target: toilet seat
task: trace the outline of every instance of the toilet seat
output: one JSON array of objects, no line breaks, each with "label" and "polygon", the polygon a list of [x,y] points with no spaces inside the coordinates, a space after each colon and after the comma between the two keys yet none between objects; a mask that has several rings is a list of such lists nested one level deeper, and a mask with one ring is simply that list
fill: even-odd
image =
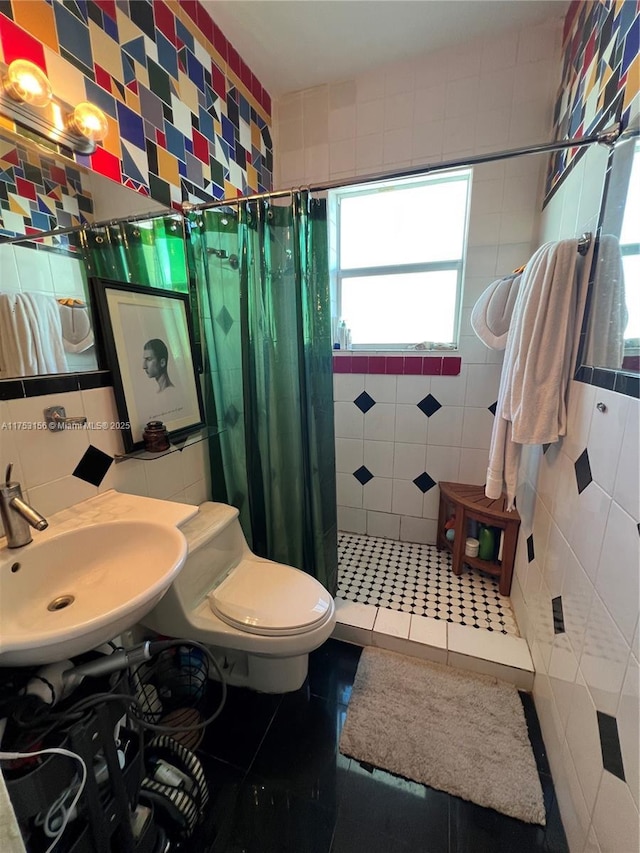
[{"label": "toilet seat", "polygon": [[304,633],[318,626],[330,616],[331,606],[331,597],[320,583],[309,575],[297,569],[270,561],[257,559],[245,559],[240,562],[208,596],[210,608],[225,623],[246,632],[266,636],[290,636]]}]

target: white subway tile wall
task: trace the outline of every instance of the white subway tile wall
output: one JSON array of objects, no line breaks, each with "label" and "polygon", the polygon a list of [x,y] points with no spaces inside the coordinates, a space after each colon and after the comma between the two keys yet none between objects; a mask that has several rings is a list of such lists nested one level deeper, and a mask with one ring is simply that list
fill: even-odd
[{"label": "white subway tile wall", "polygon": [[[339,507],[361,507],[372,512],[435,519],[438,507],[437,484],[439,480],[484,482],[493,417],[490,407],[496,400],[500,366],[471,365],[458,376],[447,377],[334,375],[336,450]],[[346,526],[341,529],[361,532],[360,517],[352,519],[358,530]],[[400,527],[394,527],[395,537],[400,538]],[[423,474],[429,475],[427,480],[416,481]],[[436,541],[434,525],[431,541]],[[422,528],[418,534],[423,539],[425,532]],[[347,524],[346,517],[341,515],[342,524]],[[445,404],[448,399],[457,405]]]},{"label": "white subway tile wall", "polygon": [[[84,429],[52,433],[45,429],[11,428],[15,424],[42,424],[43,409],[52,405],[64,405],[69,416],[86,416],[89,424],[118,422],[117,412],[112,387],[88,390],[10,400],[0,402],[0,458],[4,465],[13,462],[13,478],[21,483],[27,500],[39,511],[46,516],[112,488],[122,492],[198,504],[211,498],[211,480],[206,442],[190,445],[182,450],[150,461],[131,459],[118,463],[109,462],[109,458],[123,451],[122,438],[117,429]],[[101,468],[94,478],[99,483],[89,482],[77,475],[77,466],[92,455],[98,456],[98,463],[106,468],[106,474]]]}]

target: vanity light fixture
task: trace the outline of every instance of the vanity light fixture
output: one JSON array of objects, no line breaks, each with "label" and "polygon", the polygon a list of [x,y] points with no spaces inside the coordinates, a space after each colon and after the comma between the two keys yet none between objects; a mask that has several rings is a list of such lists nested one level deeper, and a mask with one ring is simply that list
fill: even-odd
[{"label": "vanity light fixture", "polygon": [[106,137],[108,130],[108,126],[107,119],[103,111],[93,104],[89,102],[81,102],[75,108],[72,114],[67,118],[66,123],[67,129],[84,137],[88,140],[94,143],[102,141]]},{"label": "vanity light fixture", "polygon": [[52,88],[46,75],[38,66],[27,60],[14,60],[8,67],[2,79],[2,84],[4,91],[13,100],[41,108],[46,106],[52,101]]},{"label": "vanity light fixture", "polygon": [[14,61],[8,66],[0,62],[0,116],[5,116],[21,126],[54,144],[82,154],[92,154],[96,149],[96,144],[104,139],[108,132],[108,119],[97,106],[88,102],[81,102],[74,108],[55,96],[45,73],[32,62],[20,59]]}]

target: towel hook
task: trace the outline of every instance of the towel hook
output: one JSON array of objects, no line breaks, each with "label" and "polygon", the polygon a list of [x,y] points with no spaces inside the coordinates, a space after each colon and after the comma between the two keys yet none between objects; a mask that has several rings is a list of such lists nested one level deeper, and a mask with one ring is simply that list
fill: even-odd
[{"label": "towel hook", "polygon": [[584,232],[578,240],[577,250],[580,255],[585,256],[587,253],[591,244],[592,238],[591,232]]}]

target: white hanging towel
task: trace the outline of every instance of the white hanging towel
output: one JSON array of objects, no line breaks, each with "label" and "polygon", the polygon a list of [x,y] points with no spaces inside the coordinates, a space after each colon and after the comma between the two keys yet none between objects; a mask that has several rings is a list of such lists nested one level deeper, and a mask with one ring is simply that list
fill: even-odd
[{"label": "white hanging towel", "polygon": [[490,498],[498,500],[506,483],[508,509],[513,510],[521,445],[552,443],[566,433],[566,391],[569,382],[579,293],[577,239],[545,244],[534,253],[524,270],[509,329],[491,443],[485,493]]},{"label": "white hanging towel", "polygon": [[52,295],[37,293],[0,293],[0,379],[36,375],[67,372],[68,366],[63,344],[61,324],[58,303]]}]

